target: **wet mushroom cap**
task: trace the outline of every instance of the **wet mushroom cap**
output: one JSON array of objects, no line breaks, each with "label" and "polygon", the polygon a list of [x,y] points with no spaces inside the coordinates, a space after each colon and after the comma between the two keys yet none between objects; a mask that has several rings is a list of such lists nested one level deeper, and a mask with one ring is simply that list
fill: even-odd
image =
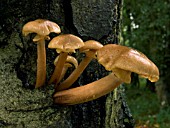
[{"label": "wet mushroom cap", "polygon": [[126,83],[130,83],[131,79],[130,74],[131,76],[131,72],[133,72],[139,74],[139,76],[146,78],[147,78],[152,82],[156,82],[159,78],[159,71],[156,65],[151,61],[142,53],[135,50],[127,47],[114,44],[109,44],[102,47],[102,48],[97,51],[97,58],[99,63],[103,65],[106,69],[106,70],[113,71],[117,77],[121,79]]},{"label": "wet mushroom cap", "polygon": [[59,33],[61,32],[60,27],[54,22],[48,20],[42,19],[36,19],[38,20],[31,21],[25,24],[23,27],[22,33],[26,36],[30,33],[36,33],[41,36],[45,36],[50,34],[50,32]]},{"label": "wet mushroom cap", "polygon": [[78,49],[82,47],[83,45],[84,47],[84,43],[82,39],[74,35],[70,34],[62,34],[64,35],[60,35],[56,37],[51,40],[48,46],[48,48],[53,48],[54,50],[54,48],[58,50],[56,50],[59,54],[61,51],[66,52],[75,52],[75,49]]}]

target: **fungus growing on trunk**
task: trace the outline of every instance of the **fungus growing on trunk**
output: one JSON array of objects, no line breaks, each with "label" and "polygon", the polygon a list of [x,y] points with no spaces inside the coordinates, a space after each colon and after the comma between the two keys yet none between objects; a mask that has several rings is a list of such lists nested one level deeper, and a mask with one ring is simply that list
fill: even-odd
[{"label": "fungus growing on trunk", "polygon": [[156,65],[150,60],[142,53],[135,50],[127,47],[114,44],[110,44],[106,45],[97,52],[97,56],[98,62],[104,66],[106,70],[111,71],[119,78],[126,83],[130,83],[131,81],[131,72],[133,72],[139,74],[139,76],[146,78],[147,78],[152,82],[156,82],[159,78],[159,71]]},{"label": "fungus growing on trunk", "polygon": [[78,78],[82,73],[84,70],[95,56],[97,50],[103,47],[103,45],[102,44],[98,42],[93,40],[88,40],[90,41],[87,41],[83,44],[86,44],[78,50],[80,50],[80,52],[84,52],[86,54],[85,58],[81,61],[77,68],[73,71],[69,77],[58,86],[56,87],[56,91],[64,90],[70,87]]},{"label": "fungus growing on trunk", "polygon": [[41,19],[37,19],[37,20],[26,23],[23,27],[22,31],[23,35],[27,36],[28,34],[32,33],[36,33],[36,35],[33,40],[33,41],[37,43],[37,74],[35,88],[37,88],[43,86],[45,82],[46,78],[46,53],[45,44],[45,40],[49,40],[51,38],[48,35],[51,33],[49,32],[59,33],[61,32],[60,27],[55,23],[48,20]]},{"label": "fungus growing on trunk", "polygon": [[60,54],[56,65],[55,67],[56,72],[54,72],[54,75],[52,75],[48,83],[49,84],[53,83],[55,79],[56,83],[58,83],[58,81],[62,72],[62,70],[64,66],[64,64],[67,58],[68,53],[72,53],[76,51],[75,50],[80,48],[84,46],[84,44],[83,40],[76,36],[71,34],[62,34],[64,35],[60,35],[56,37],[51,40],[48,46],[48,48],[56,49],[57,53],[59,53]]},{"label": "fungus growing on trunk", "polygon": [[[78,67],[78,63],[76,59],[72,56],[68,55],[66,61],[62,70],[61,76],[60,77],[57,82],[59,83],[61,79],[62,81],[62,79],[67,71],[68,68],[74,66],[76,69]],[[56,69],[58,68],[55,68],[53,73],[52,76],[53,77],[57,77],[54,75],[58,73]],[[54,62],[55,67],[58,61],[59,57],[58,55],[54,61]],[[56,82],[56,78],[54,78],[54,83],[57,84]]]},{"label": "fungus growing on trunk", "polygon": [[54,102],[59,104],[63,104],[70,105],[77,104],[93,100],[102,96],[112,91],[123,82],[128,83],[130,83],[131,78],[130,77],[131,72],[134,72],[145,78],[147,78],[152,82],[156,82],[159,78],[159,71],[155,64],[147,58],[144,54],[137,51],[124,46],[117,45],[113,44],[109,44],[104,46],[97,51],[97,58],[98,62],[104,66],[106,70],[112,71],[112,73],[107,76],[89,84],[79,87],[62,91],[56,92],[53,97],[54,97]]}]

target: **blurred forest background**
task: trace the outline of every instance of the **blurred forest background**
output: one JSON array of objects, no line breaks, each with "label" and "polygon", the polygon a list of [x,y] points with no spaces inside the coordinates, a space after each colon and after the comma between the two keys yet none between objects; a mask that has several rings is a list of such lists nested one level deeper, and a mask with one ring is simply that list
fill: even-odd
[{"label": "blurred forest background", "polygon": [[170,76],[170,10],[170,0],[162,0],[164,1],[156,0],[142,0],[138,1],[132,0],[124,0],[123,15],[122,36],[121,40],[122,44],[137,49],[142,52],[146,55],[158,66],[160,73],[160,80],[156,83],[151,83],[143,79],[138,78],[134,73],[133,75],[132,84],[124,87],[127,87],[126,91],[128,103],[134,117],[136,121],[136,128],[170,128],[170,80],[169,82]]}]

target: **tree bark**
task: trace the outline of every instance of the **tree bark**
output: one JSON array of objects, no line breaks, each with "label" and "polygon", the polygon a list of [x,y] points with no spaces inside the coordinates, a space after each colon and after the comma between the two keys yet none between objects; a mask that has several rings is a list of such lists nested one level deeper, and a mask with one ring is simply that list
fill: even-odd
[{"label": "tree bark", "polygon": [[[41,18],[47,19],[56,22],[62,29],[62,33],[71,33],[80,37],[85,41],[91,39],[97,40],[103,44],[114,43],[119,43],[119,39],[121,20],[121,15],[122,1],[120,0],[73,0],[41,0],[33,1],[35,0],[23,1],[16,0],[10,1],[3,0],[0,4],[0,16],[1,14],[0,28],[0,75],[0,126],[5,127],[15,127],[38,128],[46,128],[44,127],[52,128],[56,127],[63,128],[130,128],[134,126],[134,121],[126,103],[124,93],[124,88],[120,87],[113,92],[96,100],[78,105],[70,106],[60,106],[56,104],[53,104],[52,95],[54,91],[54,86],[45,86],[39,89],[34,89],[36,72],[36,61],[37,57],[36,46],[32,41],[34,35],[23,37],[21,32],[23,25],[29,21]],[[82,86],[105,76],[108,74],[104,68],[94,60],[93,60],[73,86]],[[47,64],[47,82],[54,69],[53,61],[57,55],[55,51],[47,48],[48,42],[46,42]],[[80,54],[73,55],[79,60],[84,56]],[[50,34],[52,39],[57,34]]]}]

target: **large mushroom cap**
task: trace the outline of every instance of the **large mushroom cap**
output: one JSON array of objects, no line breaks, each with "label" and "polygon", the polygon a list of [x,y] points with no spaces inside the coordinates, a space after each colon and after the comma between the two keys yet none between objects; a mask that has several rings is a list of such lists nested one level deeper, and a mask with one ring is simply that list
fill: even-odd
[{"label": "large mushroom cap", "polygon": [[159,78],[159,71],[156,65],[151,61],[142,53],[135,50],[127,47],[114,44],[109,44],[102,47],[102,48],[97,51],[97,56],[98,62],[102,64],[106,69],[106,70],[113,71],[114,74],[121,79],[126,83],[130,83],[131,79],[130,74],[131,76],[131,72],[133,72],[138,74],[142,77],[147,78],[152,82],[156,82]]},{"label": "large mushroom cap", "polygon": [[51,40],[48,46],[48,48],[53,48],[57,49],[57,52],[60,53],[61,51],[66,52],[75,52],[75,49],[78,49],[82,47],[83,46],[84,46],[83,40],[76,36],[71,34],[62,34],[64,35],[60,35],[56,37]]},{"label": "large mushroom cap", "polygon": [[38,20],[31,21],[25,24],[23,27],[22,33],[26,36],[30,33],[36,33],[41,36],[45,36],[50,34],[50,32],[60,33],[61,31],[59,26],[55,23],[51,21],[43,19],[36,19]]}]

